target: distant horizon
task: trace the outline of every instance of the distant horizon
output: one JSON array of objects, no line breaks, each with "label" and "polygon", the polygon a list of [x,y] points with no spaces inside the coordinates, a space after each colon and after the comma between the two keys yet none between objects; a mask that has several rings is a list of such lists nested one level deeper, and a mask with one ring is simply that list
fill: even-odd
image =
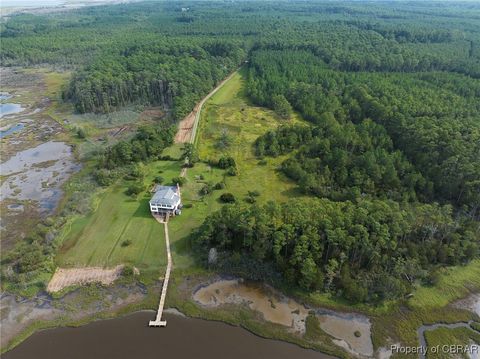
[{"label": "distant horizon", "polygon": [[4,8],[9,7],[28,7],[49,6],[56,6],[64,4],[67,1],[63,0],[1,0],[0,3],[0,7]]},{"label": "distant horizon", "polygon": [[[85,1],[79,0],[0,0],[0,8],[23,7],[45,7],[58,6],[66,4],[90,3],[107,2],[110,0],[83,0]],[[382,2],[406,2],[411,0],[326,0],[324,1],[339,2],[373,2],[377,1]],[[480,4],[480,0],[413,0],[420,2],[476,2]],[[138,0],[141,1],[156,1],[154,0]],[[246,0],[237,0],[241,2]]]}]

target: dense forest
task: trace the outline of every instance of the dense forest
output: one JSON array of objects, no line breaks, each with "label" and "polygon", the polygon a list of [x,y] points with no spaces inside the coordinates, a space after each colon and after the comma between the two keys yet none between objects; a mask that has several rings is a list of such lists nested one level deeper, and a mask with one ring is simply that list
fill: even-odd
[{"label": "dense forest", "polygon": [[198,231],[195,243],[198,250],[206,264],[210,247],[219,251],[218,267],[229,272],[256,280],[265,280],[278,284],[278,280],[286,280],[288,284],[301,287],[307,290],[338,291],[352,301],[378,301],[397,298],[408,293],[416,281],[430,283],[435,281],[435,272],[426,270],[434,265],[443,264],[451,265],[466,262],[478,254],[478,233],[453,219],[451,206],[427,205],[417,205],[401,206],[392,200],[373,200],[359,199],[354,202],[348,201],[336,202],[312,199],[291,201],[281,205],[271,202],[262,207],[254,206],[227,205],[220,211],[210,216]]},{"label": "dense forest", "polygon": [[[256,143],[257,154],[275,155],[292,151],[308,140],[308,145],[301,148],[283,167],[284,171],[295,180],[302,180],[302,187],[330,186],[328,182],[334,181],[341,187],[346,180],[349,188],[355,181],[360,184],[359,191],[370,192],[375,184],[383,185],[385,192],[409,182],[405,191],[411,191],[414,186],[425,200],[449,201],[457,205],[468,205],[476,213],[480,199],[480,80],[462,75],[442,72],[406,74],[391,73],[342,72],[329,69],[315,55],[302,51],[276,51],[256,51],[252,56],[249,81],[249,92],[257,103],[275,107],[269,99],[280,94],[309,121],[317,125],[314,136],[297,141],[293,138],[298,131],[281,129],[276,133],[268,133]],[[367,175],[373,183],[367,183],[361,172],[371,172]],[[316,185],[306,176],[309,172],[316,179]],[[299,166],[304,168],[299,174]],[[322,185],[323,177],[327,183]],[[386,180],[385,175],[392,177]]]},{"label": "dense forest", "polygon": [[[431,283],[439,266],[460,264],[480,255],[480,6],[474,2],[376,2],[374,7],[358,2],[291,1],[287,2],[183,2],[150,2],[89,7],[58,14],[20,14],[0,23],[2,66],[45,65],[71,69],[74,75],[63,93],[64,100],[72,103],[78,112],[108,112],[133,104],[161,106],[174,122],[192,110],[195,103],[229,73],[247,61],[247,94],[253,103],[273,109],[285,125],[258,138],[252,151],[261,159],[283,155],[285,159],[279,169],[311,199],[293,199],[286,203],[225,205],[220,212],[211,214],[193,236],[194,248],[204,264],[212,247],[219,252],[218,268],[252,278],[283,282],[309,290],[332,291],[354,301],[374,301],[402,297],[418,282]],[[99,157],[98,181],[107,183],[116,166],[157,159],[162,148],[171,143],[173,131],[167,124],[157,127],[141,128],[134,137],[107,148]],[[288,121],[294,110],[306,121],[295,125]]]}]

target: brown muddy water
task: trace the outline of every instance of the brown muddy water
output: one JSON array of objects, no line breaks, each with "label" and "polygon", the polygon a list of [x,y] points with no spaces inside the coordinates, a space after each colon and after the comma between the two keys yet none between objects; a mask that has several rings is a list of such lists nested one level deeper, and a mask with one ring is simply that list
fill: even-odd
[{"label": "brown muddy water", "polygon": [[102,359],[106,358],[125,359],[143,358],[143,359],[168,357],[178,359],[186,358],[205,359],[225,358],[234,359],[274,358],[324,359],[332,357],[312,350],[308,350],[285,342],[261,338],[242,328],[219,322],[190,318],[169,314],[165,315],[168,325],[164,328],[151,328],[146,325],[154,316],[154,312],[138,312],[125,317],[95,322],[79,328],[59,328],[38,332],[14,349],[2,355],[2,359],[23,359],[27,358],[48,359]]},{"label": "brown muddy water", "polygon": [[[309,312],[313,310],[319,321],[321,329],[332,337],[332,342],[351,353],[368,357],[372,356],[374,351],[371,336],[371,321],[365,316],[354,313],[343,313],[321,308],[308,308],[292,299],[287,297],[267,286],[243,282],[237,278],[230,280],[219,280],[199,288],[192,296],[195,301],[205,307],[216,307],[227,304],[247,305],[251,309],[261,313],[266,321],[283,325],[293,332],[303,334],[305,330],[305,322]],[[361,334],[358,338],[355,334],[356,330]]]}]

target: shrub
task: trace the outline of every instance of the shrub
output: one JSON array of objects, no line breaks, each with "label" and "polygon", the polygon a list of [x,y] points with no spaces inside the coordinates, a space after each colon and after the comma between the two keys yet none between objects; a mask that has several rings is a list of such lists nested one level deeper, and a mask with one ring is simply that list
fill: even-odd
[{"label": "shrub", "polygon": [[127,247],[133,242],[130,240],[125,240],[121,243],[121,247]]},{"label": "shrub", "polygon": [[191,203],[186,203],[188,204],[184,204],[183,207],[184,208],[192,208],[193,206],[193,204]]},{"label": "shrub", "polygon": [[206,195],[212,192],[213,188],[213,185],[211,183],[207,183],[201,188],[200,193],[202,195]]},{"label": "shrub", "polygon": [[122,270],[122,275],[128,277],[129,277],[133,276],[134,272],[133,267],[129,265],[125,265]]},{"label": "shrub", "polygon": [[429,286],[434,286],[439,283],[440,277],[440,272],[437,270],[433,270],[428,273],[428,275],[424,279],[424,283]]},{"label": "shrub", "polygon": [[220,158],[218,162],[218,167],[224,169],[226,169],[230,167],[236,167],[236,164],[234,159],[230,156],[224,156]]},{"label": "shrub", "polygon": [[223,193],[219,198],[221,202],[226,203],[232,203],[236,202],[235,196],[231,193]]},{"label": "shrub", "polygon": [[252,191],[248,191],[248,196],[252,197],[256,197],[260,196],[260,192],[256,190]]},{"label": "shrub", "polygon": [[139,183],[135,183],[128,187],[126,194],[132,196],[137,195],[143,191],[144,189],[144,188],[143,184]]},{"label": "shrub", "polygon": [[159,184],[163,183],[164,182],[164,178],[161,176],[156,176],[154,179],[154,183]]},{"label": "shrub", "polygon": [[101,186],[108,186],[113,183],[116,177],[116,172],[105,169],[98,169],[93,172],[93,176],[96,182]]},{"label": "shrub", "polygon": [[229,148],[232,142],[232,138],[228,135],[228,131],[225,129],[223,129],[220,137],[217,141],[215,147],[221,150],[228,148],[228,146]]},{"label": "shrub", "polygon": [[140,162],[141,163],[137,163],[131,166],[129,173],[130,176],[134,178],[142,179],[145,177],[147,170],[147,166]]},{"label": "shrub", "polygon": [[236,176],[238,172],[237,171],[236,167],[232,167],[234,166],[227,168],[226,170],[226,174],[230,176]]},{"label": "shrub", "polygon": [[177,185],[182,186],[186,183],[186,179],[185,177],[181,177],[180,176],[172,178],[172,182],[175,184],[179,184]]},{"label": "shrub", "polygon": [[224,182],[219,182],[215,184],[214,189],[216,190],[220,190],[225,188],[226,187]]},{"label": "shrub", "polygon": [[185,160],[188,167],[193,167],[195,163],[199,162],[199,158],[198,153],[194,145],[193,145],[189,143],[185,143],[184,145],[183,152],[181,158]]},{"label": "shrub", "polygon": [[256,198],[251,196],[247,196],[245,199],[246,202],[252,204],[256,202]]},{"label": "shrub", "polygon": [[77,128],[76,130],[76,134],[79,139],[85,139],[87,135],[86,134],[85,130],[82,128]]},{"label": "shrub", "polygon": [[258,165],[262,165],[263,166],[268,164],[266,163],[268,163],[266,159],[263,159],[259,161],[258,164]]}]

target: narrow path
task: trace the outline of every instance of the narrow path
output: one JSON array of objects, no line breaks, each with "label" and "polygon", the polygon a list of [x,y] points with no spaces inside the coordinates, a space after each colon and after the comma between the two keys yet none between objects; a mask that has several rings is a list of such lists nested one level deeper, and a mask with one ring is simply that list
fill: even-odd
[{"label": "narrow path", "polygon": [[233,75],[239,71],[237,69],[222,81],[208,94],[198,103],[196,104],[191,113],[190,113],[179,123],[179,127],[176,135],[175,136],[175,143],[189,143],[193,144],[195,140],[199,121],[202,108],[206,101],[212,97],[227,81],[231,79]]},{"label": "narrow path", "polygon": [[167,266],[163,283],[162,290],[157,313],[155,321],[150,321],[149,324],[150,327],[165,327],[167,323],[161,320],[164,307],[165,301],[168,285],[172,264],[169,239],[168,224],[168,218],[164,221],[158,218],[157,219],[159,222],[164,224],[165,237],[167,253]]}]

